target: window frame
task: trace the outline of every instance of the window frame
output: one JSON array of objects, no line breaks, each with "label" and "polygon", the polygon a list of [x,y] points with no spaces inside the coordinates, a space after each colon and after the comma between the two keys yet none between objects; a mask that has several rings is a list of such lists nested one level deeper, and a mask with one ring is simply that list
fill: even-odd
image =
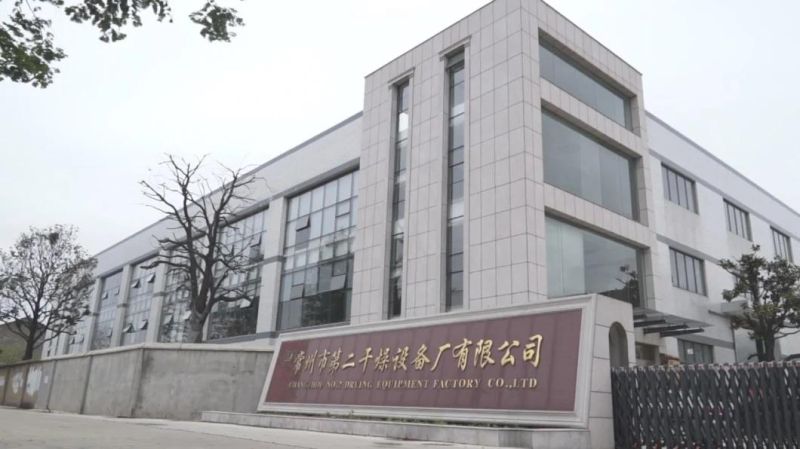
[{"label": "window frame", "polygon": [[[579,198],[632,221],[641,222],[641,213],[638,195],[637,168],[640,157],[636,157],[619,150],[590,132],[578,126],[569,119],[552,110],[545,108],[542,112],[542,135],[544,182]],[[602,196],[598,201],[587,197],[585,191],[577,192],[571,191],[567,185],[551,182],[549,174],[548,161],[555,157],[548,148],[550,140],[545,139],[545,119],[552,120],[557,126],[562,126],[579,137],[587,140],[597,147],[599,147],[599,151],[604,151],[625,161],[627,166],[627,177],[630,190],[628,194],[630,198],[630,215],[627,215],[625,210],[616,210],[607,200],[614,199],[610,196]],[[581,148],[580,151],[591,150],[593,148]],[[582,167],[572,167],[579,171]]]},{"label": "window frame", "polygon": [[[678,339],[678,346],[680,358],[683,364],[714,364],[715,362],[714,345],[682,339]],[[696,351],[700,350],[705,360],[707,354],[711,361],[699,361],[701,362],[693,361],[697,358]],[[687,362],[688,349],[692,349],[692,363]]]},{"label": "window frame", "polygon": [[[581,233],[581,250],[584,263],[587,246],[586,236],[600,239],[605,243],[611,243],[619,248],[633,251],[633,263],[636,275],[636,298],[618,299],[633,305],[633,307],[644,307],[648,303],[645,268],[645,249],[620,240],[614,236],[585,227],[556,215],[545,214],[546,228],[552,223],[558,226],[564,226],[566,230]],[[595,291],[584,283],[589,269],[597,267],[589,264],[583,263],[584,286],[582,291],[567,292],[563,294],[552,294],[553,284],[548,282],[548,298],[553,299],[586,294],[599,294],[614,298],[608,291]],[[551,258],[556,255],[550,253],[550,239],[557,237],[550,233],[548,228],[546,235],[547,244],[546,251],[546,266],[549,278],[552,269],[557,269],[559,265],[551,264]],[[556,256],[562,257],[566,254],[562,252]],[[615,273],[621,272],[619,268],[615,267]]]},{"label": "window frame", "polygon": [[[329,177],[310,188],[287,198],[289,212],[285,219],[283,254],[285,260],[281,270],[278,309],[275,325],[278,332],[290,332],[323,326],[338,325],[349,322],[353,285],[354,243],[358,211],[359,170],[353,169]],[[322,192],[316,201],[311,201],[307,215],[311,217],[308,229],[315,230],[306,241],[288,238],[297,235],[293,224],[302,217],[292,213],[293,208],[299,209],[299,201],[310,192]],[[323,305],[323,319],[312,322],[295,321],[297,311],[315,304]],[[336,291],[330,288],[332,278],[334,287],[343,286]],[[329,226],[324,223],[330,218]]]},{"label": "window frame", "polygon": [[[669,247],[671,275],[672,286],[696,294],[704,296],[708,295],[705,265],[705,260],[697,257],[675,248]],[[695,288],[690,288],[690,277],[694,284]],[[681,273],[679,265],[682,265],[683,270]],[[691,262],[691,274],[689,268],[689,262]],[[681,285],[682,279],[686,286]]]},{"label": "window frame", "polygon": [[[777,257],[785,258],[789,262],[793,262],[794,260],[792,248],[791,237],[787,234],[779,230],[774,227],[771,227],[771,235],[773,242],[773,248]],[[779,249],[781,247],[785,247],[786,254],[781,254],[784,252]],[[784,245],[779,245],[779,239]]]},{"label": "window frame", "polygon": [[[466,204],[468,200],[466,185],[467,117],[467,88],[466,55],[463,47],[449,53],[445,62],[445,75],[447,79],[446,97],[447,123],[447,132],[445,148],[446,172],[446,201],[444,231],[445,256],[444,265],[444,311],[451,311],[465,308],[465,286],[464,277],[466,256],[464,231],[466,218]],[[456,89],[460,89],[461,105],[454,102],[458,97]],[[461,124],[460,136],[455,133],[459,120]]]},{"label": "window frame", "polygon": [[[662,170],[662,182],[664,198],[668,201],[694,213],[699,215],[699,207],[697,195],[697,185],[695,180],[670,166],[662,162],[661,164]],[[681,196],[680,188],[681,184],[686,189],[690,187],[691,192],[687,191],[685,193],[687,204],[681,204]],[[678,198],[673,198],[672,180],[670,174],[675,178],[675,194]]]},{"label": "window frame", "polygon": [[542,49],[550,53],[556,58],[605,90],[610,94],[620,98],[623,103],[623,123],[621,123],[582,98],[578,97],[579,93],[567,90],[563,82],[549,79],[540,68],[540,76],[547,81],[576,99],[594,111],[629,131],[633,132],[633,119],[632,104],[635,97],[609,82],[600,75],[603,72],[593,65],[584,61],[561,48],[562,46],[557,40],[547,35],[539,33],[539,62],[542,63]]},{"label": "window frame", "polygon": [[[403,291],[402,286],[405,281],[405,242],[407,223],[407,212],[410,186],[408,177],[411,146],[411,118],[413,98],[413,77],[409,76],[397,81],[391,85],[392,99],[391,147],[390,168],[389,176],[391,183],[389,203],[390,225],[389,232],[386,240],[389,251],[388,268],[384,276],[386,288],[386,309],[383,315],[389,319],[403,316]],[[404,119],[405,129],[400,129]],[[394,288],[398,283],[402,288]],[[400,253],[395,253],[399,247]]]},{"label": "window frame", "polygon": [[[726,220],[726,225],[728,232],[736,235],[749,241],[752,241],[752,227],[749,212],[743,208],[738,206],[727,199],[723,199],[724,203],[724,208]],[[744,229],[746,235],[743,235],[737,231],[741,228]]]}]

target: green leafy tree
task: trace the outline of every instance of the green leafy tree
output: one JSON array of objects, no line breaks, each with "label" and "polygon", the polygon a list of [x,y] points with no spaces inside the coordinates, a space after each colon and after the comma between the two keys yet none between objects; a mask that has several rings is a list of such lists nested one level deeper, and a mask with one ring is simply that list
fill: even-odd
[{"label": "green leafy tree", "polygon": [[[51,28],[51,20],[43,17],[47,12],[62,12],[74,22],[90,24],[100,32],[100,40],[107,43],[125,39],[127,28],[142,26],[142,15],[150,13],[159,21],[173,21],[169,0],[79,0],[67,7],[64,0],[11,0],[13,4],[6,20],[0,22],[0,81],[7,79],[21,83],[29,83],[36,87],[46,87],[52,83],[54,74],[60,72],[55,65],[66,57],[66,53],[56,45]],[[234,8],[220,6],[213,0],[206,0],[203,7],[189,14],[189,19],[200,27],[200,35],[211,41],[229,41],[235,34],[231,29],[245,24]],[[0,0],[0,7],[5,3]]]},{"label": "green leafy tree", "polygon": [[775,346],[777,340],[800,331],[800,268],[787,260],[779,257],[770,260],[759,255],[760,245],[753,245],[751,253],[744,254],[735,260],[722,259],[719,265],[734,276],[734,285],[732,289],[723,291],[723,298],[729,302],[737,298],[744,299],[741,312],[731,318],[731,323],[734,329],[745,329],[756,344],[758,361],[771,361],[775,359]]},{"label": "green leafy tree", "polygon": [[96,259],[87,256],[84,250],[77,242],[77,229],[69,226],[56,225],[43,229],[31,228],[28,233],[23,233],[8,251],[0,250],[0,323],[6,323],[8,330],[25,340],[24,361],[33,356],[35,350],[45,342],[58,336],[70,332],[75,324],[88,313],[88,292],[93,282],[92,274],[96,265]]}]

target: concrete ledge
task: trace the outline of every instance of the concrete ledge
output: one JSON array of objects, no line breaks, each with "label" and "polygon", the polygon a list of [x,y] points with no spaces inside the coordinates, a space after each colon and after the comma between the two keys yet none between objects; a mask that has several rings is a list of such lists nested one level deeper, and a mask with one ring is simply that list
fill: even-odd
[{"label": "concrete ledge", "polygon": [[202,412],[201,420],[207,422],[285,429],[323,432],[341,434],[382,437],[406,440],[415,440],[480,445],[496,447],[517,447],[533,449],[590,449],[590,434],[588,430],[567,429],[543,429],[481,427],[473,426],[398,422],[344,418],[329,418],[293,415],[269,414],[263,413],[253,414],[210,411]]}]

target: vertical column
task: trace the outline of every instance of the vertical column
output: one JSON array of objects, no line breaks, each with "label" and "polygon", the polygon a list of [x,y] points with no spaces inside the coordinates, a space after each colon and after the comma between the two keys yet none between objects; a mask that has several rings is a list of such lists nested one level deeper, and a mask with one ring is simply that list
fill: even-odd
[{"label": "vertical column", "polygon": [[[533,70],[538,59],[537,24],[518,2],[494,2],[481,13],[481,27],[473,32],[468,52],[467,77],[468,144],[467,162],[466,265],[465,273],[469,273],[465,304],[472,310],[494,309],[536,301],[540,285],[539,278],[545,274],[543,261],[537,266],[538,245],[543,248],[544,213],[541,158],[541,139],[536,130],[542,128],[538,89],[538,70]],[[529,8],[534,2],[521,2]]]},{"label": "vertical column", "polygon": [[85,336],[79,352],[88,352],[91,346],[91,342],[94,337],[95,329],[98,316],[98,311],[100,300],[102,285],[102,279],[98,277],[95,281],[95,285],[92,291],[92,296],[89,300],[89,310],[92,312],[87,317]]},{"label": "vertical column", "polygon": [[261,288],[259,296],[258,316],[256,329],[257,333],[278,331],[278,317],[280,302],[281,277],[283,269],[283,252],[286,216],[287,198],[281,197],[271,199],[265,218],[265,227],[266,231],[262,240],[262,254],[264,254],[264,263],[261,268]]},{"label": "vertical column", "polygon": [[392,92],[390,88],[392,79],[402,74],[404,70],[396,63],[391,63],[388,68],[377,71],[365,79],[364,111],[362,121],[361,151],[359,171],[358,213],[354,257],[354,274],[350,316],[350,323],[356,324],[384,319],[388,276],[388,235],[390,227],[389,201],[389,187],[391,183],[389,177],[392,123]]},{"label": "vertical column", "polygon": [[118,303],[116,307],[115,315],[112,332],[110,347],[115,347],[119,346],[122,340],[122,331],[124,327],[128,302],[133,266],[129,264],[124,266],[121,277],[120,294]]},{"label": "vertical column", "polygon": [[51,356],[64,355],[66,354],[68,349],[69,343],[71,336],[65,333],[63,333],[57,337],[54,342],[55,346],[54,351],[52,351]]},{"label": "vertical column", "polygon": [[[592,349],[591,366],[578,368],[587,370],[590,374],[589,407],[588,422],[592,444],[591,448],[598,448],[609,449],[614,447],[612,394],[611,377],[611,355],[612,351],[624,356],[616,362],[623,362],[626,358],[629,366],[635,366],[635,340],[633,322],[632,308],[630,304],[593,294],[594,299],[591,307],[595,308],[593,331],[594,332]],[[621,345],[613,349],[610,345],[610,333],[617,325],[619,330],[624,330],[623,335],[617,334],[614,343]]]},{"label": "vertical column", "polygon": [[[156,276],[153,295],[151,303],[146,337],[145,341],[150,343],[158,341],[161,324],[164,298],[166,291],[168,266],[162,264],[156,267]],[[168,257],[167,252],[161,251],[158,257],[162,259]]]}]

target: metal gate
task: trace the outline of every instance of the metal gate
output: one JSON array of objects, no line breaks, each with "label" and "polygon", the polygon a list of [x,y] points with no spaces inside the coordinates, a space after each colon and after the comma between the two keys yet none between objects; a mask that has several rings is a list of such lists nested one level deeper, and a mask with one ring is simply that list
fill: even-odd
[{"label": "metal gate", "polygon": [[768,362],[730,365],[687,365],[672,367],[622,368],[612,369],[612,385],[615,441],[618,448],[800,448],[800,362]]}]

